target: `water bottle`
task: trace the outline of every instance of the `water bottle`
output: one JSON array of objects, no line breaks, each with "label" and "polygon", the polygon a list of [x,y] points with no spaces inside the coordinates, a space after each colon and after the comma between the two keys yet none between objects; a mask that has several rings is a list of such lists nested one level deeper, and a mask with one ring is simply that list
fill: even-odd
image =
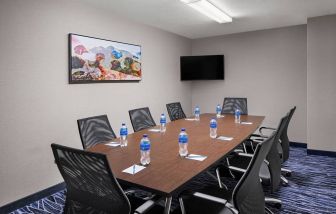
[{"label": "water bottle", "polygon": [[197,121],[201,120],[200,119],[200,110],[199,106],[196,106],[194,112],[196,122]]},{"label": "water bottle", "polygon": [[150,162],[150,141],[147,134],[144,134],[143,137],[140,142],[140,153],[141,157],[140,159],[140,163],[145,166],[146,164],[147,166]]},{"label": "water bottle", "polygon": [[166,118],[165,114],[162,113],[160,119],[160,132],[163,133],[166,131]]},{"label": "water bottle", "polygon": [[239,109],[236,109],[235,112],[235,123],[240,123],[240,121],[241,113]]},{"label": "water bottle", "polygon": [[216,107],[216,116],[218,119],[221,115],[221,110],[222,112],[221,105],[218,104]]},{"label": "water bottle", "polygon": [[214,118],[210,120],[210,138],[216,138],[217,136],[217,122],[215,118]]},{"label": "water bottle", "polygon": [[120,129],[120,146],[123,147],[127,146],[128,142],[127,140],[128,130],[125,124],[126,123],[122,123],[122,125]]},{"label": "water bottle", "polygon": [[188,153],[187,146],[188,148],[188,136],[186,132],[185,133],[185,128],[182,128],[178,138],[179,146],[179,154],[181,157],[185,157]]}]

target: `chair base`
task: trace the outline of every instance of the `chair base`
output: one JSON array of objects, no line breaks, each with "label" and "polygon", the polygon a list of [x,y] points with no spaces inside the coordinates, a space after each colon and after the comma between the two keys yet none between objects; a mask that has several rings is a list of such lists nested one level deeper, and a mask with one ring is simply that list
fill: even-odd
[{"label": "chair base", "polygon": [[282,201],[278,199],[267,197],[265,197],[265,203],[270,205],[278,209],[280,209],[282,205]]},{"label": "chair base", "polygon": [[292,173],[292,171],[288,169],[284,168],[281,168],[281,172],[287,177],[290,177]]},{"label": "chair base", "polygon": [[281,180],[282,186],[288,186],[289,184],[288,180],[283,176],[281,174]]}]

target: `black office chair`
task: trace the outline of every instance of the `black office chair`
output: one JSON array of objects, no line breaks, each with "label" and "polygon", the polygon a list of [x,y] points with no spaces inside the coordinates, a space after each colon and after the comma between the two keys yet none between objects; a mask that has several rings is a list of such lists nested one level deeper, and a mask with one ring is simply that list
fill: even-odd
[{"label": "black office chair", "polygon": [[[281,180],[286,185],[288,184],[282,179],[281,172],[281,160],[278,151],[277,146],[280,142],[279,141],[281,135],[283,131],[288,119],[288,115],[284,116],[286,117],[281,118],[280,122],[275,132],[274,131],[274,136],[271,149],[267,155],[265,160],[261,167],[260,173],[260,177],[263,183],[270,186],[271,192],[275,192],[279,187]],[[238,155],[234,157],[227,159],[230,171],[235,177],[239,177],[239,174],[243,173],[250,163],[251,159],[253,156],[252,154],[238,153]],[[264,139],[262,138],[257,138],[253,140],[256,144]],[[281,203],[280,201],[277,202]]]},{"label": "black office chair", "polygon": [[156,124],[152,117],[152,116],[148,107],[143,108],[135,109],[129,111],[129,114],[130,118],[133,128],[134,132],[140,131],[151,127],[156,126]]},{"label": "black office chair", "polygon": [[247,102],[247,98],[228,97],[225,97],[224,100],[222,108],[222,114],[234,114],[236,109],[239,109],[241,114],[243,115],[247,115],[248,113]]},{"label": "black office chair", "polygon": [[[280,137],[280,144],[278,145],[282,146],[278,149],[283,163],[287,161],[289,157],[289,150],[290,142],[288,136],[288,127],[294,113],[296,109],[296,106],[294,106],[291,110],[290,108],[288,119],[283,131]],[[281,170],[286,176],[290,176],[292,172],[292,171],[288,169],[282,168]],[[274,130],[274,128],[268,127],[263,127],[259,128],[260,135],[265,135],[262,130],[266,129],[270,130]]]},{"label": "black office chair", "polygon": [[[106,156],[103,154],[95,153],[71,148],[55,144],[51,145],[57,166],[66,184],[66,200],[64,209],[64,213],[68,214],[83,213],[113,213],[128,214],[132,211],[130,202],[117,181],[112,172]],[[142,213],[154,205],[154,201],[147,201],[147,202],[135,210],[135,213]]]},{"label": "black office chair", "polygon": [[101,116],[96,116],[77,120],[77,121],[79,132],[83,147],[85,149],[89,148],[97,144],[106,142],[115,138],[116,138],[116,136],[111,126],[107,117],[107,115],[99,115]]},{"label": "black office chair", "polygon": [[257,214],[272,213],[265,205],[265,198],[262,186],[260,182],[259,174],[261,165],[268,154],[274,140],[275,134],[270,137],[256,146],[255,152],[249,165],[242,177],[240,179],[233,191],[227,191],[223,189],[209,187],[199,191],[199,192],[182,193],[179,199],[182,213],[191,213],[193,214],[204,213],[213,214],[211,213],[226,214],[230,213],[237,214],[249,214],[253,213]]},{"label": "black office chair", "polygon": [[172,103],[166,104],[167,110],[171,121],[176,121],[174,120],[182,119],[186,118],[186,116],[183,110],[180,102],[176,102]]}]

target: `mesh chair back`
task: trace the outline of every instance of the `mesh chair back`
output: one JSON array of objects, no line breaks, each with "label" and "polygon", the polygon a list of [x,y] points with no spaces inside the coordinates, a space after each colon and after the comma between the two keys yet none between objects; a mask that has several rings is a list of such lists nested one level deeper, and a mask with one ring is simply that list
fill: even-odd
[{"label": "mesh chair back", "polygon": [[176,121],[174,120],[182,119],[186,118],[186,116],[184,112],[180,103],[181,102],[174,102],[176,103],[172,103],[166,104],[167,110],[171,121]]},{"label": "mesh chair back", "polygon": [[107,115],[99,115],[101,116],[96,116],[77,120],[78,128],[82,143],[84,149],[89,148],[97,144],[105,142],[110,140],[116,138],[116,136],[108,120]]},{"label": "mesh chair back", "polygon": [[233,199],[234,205],[238,210],[240,214],[247,214],[256,213],[261,214],[265,213],[265,198],[263,189],[260,181],[259,172],[262,164],[271,147],[274,140],[275,135],[273,134],[272,136],[257,145],[254,155],[246,171],[239,181],[235,188],[233,192]]},{"label": "mesh chair back", "polygon": [[51,145],[57,166],[66,184],[66,201],[64,211],[64,213],[114,213],[129,214],[131,210],[131,207],[128,199],[119,185],[112,173],[109,164],[105,155],[71,148],[55,144]]},{"label": "mesh chair back", "polygon": [[242,115],[247,115],[248,113],[247,102],[247,98],[225,97],[224,100],[222,110],[222,114],[234,114],[236,109],[239,109]]},{"label": "mesh chair back", "polygon": [[282,149],[282,162],[284,162],[288,160],[289,156],[289,145],[288,130],[288,126],[296,109],[296,106],[295,106],[290,110],[286,124],[284,128],[280,137]]},{"label": "mesh chair back", "polygon": [[146,108],[142,108],[131,110],[129,112],[130,118],[133,128],[134,132],[135,132],[148,128],[155,126],[156,126],[156,124],[151,115],[150,111],[148,107],[144,107]]},{"label": "mesh chair back", "polygon": [[278,145],[280,142],[279,140],[285,126],[287,122],[288,117],[288,113],[285,117],[281,118],[280,122],[275,132],[274,142],[273,140],[272,146],[268,154],[267,155],[266,159],[269,163],[269,168],[271,180],[271,191],[274,192],[278,189],[280,184],[281,178],[281,161],[282,163],[278,150]]}]

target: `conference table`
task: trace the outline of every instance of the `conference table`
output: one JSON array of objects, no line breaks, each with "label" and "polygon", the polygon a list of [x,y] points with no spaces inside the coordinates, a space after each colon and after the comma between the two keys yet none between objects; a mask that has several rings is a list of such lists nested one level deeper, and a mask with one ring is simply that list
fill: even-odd
[{"label": "conference table", "polygon": [[[159,128],[159,126],[139,131],[128,135],[128,147],[113,147],[103,144],[98,144],[88,150],[106,154],[112,171],[119,182],[143,189],[161,195],[166,198],[164,213],[169,213],[173,194],[177,192],[196,176],[208,170],[215,165],[238,146],[254,132],[262,123],[264,116],[241,115],[241,119],[242,123],[235,123],[233,115],[225,115],[221,118],[217,118],[218,127],[217,130],[217,136],[221,136],[232,137],[232,140],[222,140],[209,138],[209,124],[211,119],[217,116],[214,114],[206,113],[201,115],[199,121],[182,119],[167,123],[166,133],[150,132],[148,129]],[[150,164],[143,170],[135,174],[129,174],[121,171],[135,164],[140,164],[140,153],[139,144],[143,134],[148,134],[151,144],[151,150],[150,154],[151,160]],[[178,133],[179,135],[181,128],[185,128],[189,138],[188,150],[190,154],[194,154],[207,156],[206,160],[200,161],[179,157]],[[119,139],[114,140],[119,142]]]}]

